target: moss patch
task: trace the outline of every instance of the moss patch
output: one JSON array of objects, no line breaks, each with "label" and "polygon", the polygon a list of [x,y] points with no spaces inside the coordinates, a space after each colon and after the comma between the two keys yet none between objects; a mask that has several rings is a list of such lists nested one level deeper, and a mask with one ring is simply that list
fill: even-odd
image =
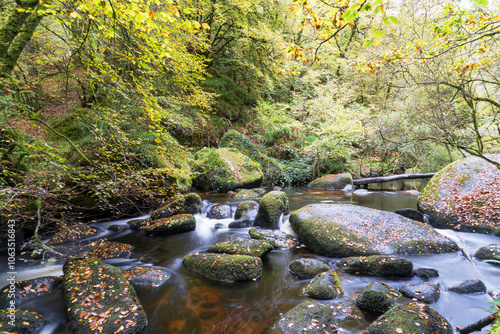
[{"label": "moss patch", "polygon": [[397,299],[401,297],[401,293],[397,290],[391,287],[387,284],[382,282],[373,282],[364,289],[361,293],[356,300],[356,305],[361,309],[370,311],[378,313],[383,313],[387,311],[391,306],[395,304]]},{"label": "moss patch", "polygon": [[141,228],[148,235],[161,236],[185,232],[194,231],[196,227],[196,221],[193,215],[189,214],[179,214],[172,217],[158,219],[151,221],[146,225]]},{"label": "moss patch", "polygon": [[413,277],[413,265],[411,261],[393,256],[386,256],[374,255],[372,256],[353,257],[345,258],[335,264],[343,271],[352,274],[356,274],[369,276],[390,277]]},{"label": "moss patch", "polygon": [[254,224],[254,225],[269,229],[279,229],[280,218],[283,213],[287,213],[289,208],[289,203],[288,198],[285,192],[279,191],[271,191],[262,197]]},{"label": "moss patch", "polygon": [[134,247],[132,245],[116,242],[104,240],[96,241],[88,254],[88,256],[97,258],[102,259],[123,258],[129,258]]},{"label": "moss patch", "polygon": [[427,305],[422,303],[411,303],[407,305],[397,305],[392,308],[385,314],[379,318],[368,327],[364,333],[369,334],[406,333],[429,333],[452,334],[453,330],[448,321]]},{"label": "moss patch", "polygon": [[344,294],[337,274],[333,271],[328,271],[330,272],[320,274],[315,277],[304,290],[304,294],[312,298],[316,299],[320,299],[324,300],[338,298]]},{"label": "moss patch", "polygon": [[221,253],[232,254],[247,255],[259,257],[262,257],[274,249],[274,248],[269,242],[261,240],[237,240],[235,241],[228,241],[215,244],[208,248],[205,252],[212,253]]},{"label": "moss patch", "polygon": [[352,185],[353,181],[352,180],[352,175],[348,173],[343,173],[341,174],[332,174],[323,176],[309,183],[307,187],[311,189],[332,190],[339,190],[343,189],[348,185]]},{"label": "moss patch", "polygon": [[186,256],[183,261],[184,266],[211,279],[218,281],[232,283],[243,281],[256,281],[262,274],[262,262],[260,258],[252,256],[244,255],[217,254],[205,253],[193,253]]}]

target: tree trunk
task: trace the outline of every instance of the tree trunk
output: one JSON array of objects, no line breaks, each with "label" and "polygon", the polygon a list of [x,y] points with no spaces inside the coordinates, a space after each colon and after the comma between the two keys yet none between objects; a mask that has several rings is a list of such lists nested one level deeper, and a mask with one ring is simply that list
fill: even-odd
[{"label": "tree trunk", "polygon": [[384,177],[373,177],[361,179],[353,180],[353,185],[357,186],[360,185],[366,185],[372,183],[379,183],[408,179],[415,179],[430,178],[436,174],[434,173],[429,173],[425,174],[406,174],[396,175]]},{"label": "tree trunk", "polygon": [[12,9],[9,19],[0,30],[0,77],[4,78],[9,77],[24,49],[26,45],[31,39],[34,32],[42,19],[42,16],[36,12],[39,3],[38,0],[19,0],[15,2],[24,10],[19,12],[18,8]]}]

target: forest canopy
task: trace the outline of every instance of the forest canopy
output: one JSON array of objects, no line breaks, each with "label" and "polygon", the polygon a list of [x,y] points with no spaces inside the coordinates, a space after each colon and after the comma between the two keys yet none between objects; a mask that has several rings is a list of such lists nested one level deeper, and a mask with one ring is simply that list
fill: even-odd
[{"label": "forest canopy", "polygon": [[500,12],[497,4],[481,0],[471,2],[423,0],[413,2],[332,0],[328,1],[155,0],[151,1],[93,0],[67,1],[7,0],[0,5],[0,123],[0,205],[4,221],[10,217],[21,218],[31,229],[56,226],[60,220],[75,221],[135,214],[156,205],[175,192],[189,189],[195,176],[195,153],[206,147],[218,147],[229,133],[252,150],[247,152],[265,173],[265,185],[300,185],[324,174],[347,171],[358,177],[408,172],[435,172],[448,163],[466,155],[476,155],[488,160],[487,153],[499,153],[500,123],[499,109]]}]

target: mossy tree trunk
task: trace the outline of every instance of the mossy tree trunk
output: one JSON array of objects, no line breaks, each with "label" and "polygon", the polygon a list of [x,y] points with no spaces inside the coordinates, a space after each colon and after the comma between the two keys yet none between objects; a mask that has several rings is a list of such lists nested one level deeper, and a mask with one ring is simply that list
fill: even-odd
[{"label": "mossy tree trunk", "polygon": [[39,0],[16,0],[16,7],[12,9],[9,17],[4,25],[0,28],[0,78],[4,78],[9,77],[25,47],[32,37],[34,32],[41,21],[43,16],[38,13]]}]

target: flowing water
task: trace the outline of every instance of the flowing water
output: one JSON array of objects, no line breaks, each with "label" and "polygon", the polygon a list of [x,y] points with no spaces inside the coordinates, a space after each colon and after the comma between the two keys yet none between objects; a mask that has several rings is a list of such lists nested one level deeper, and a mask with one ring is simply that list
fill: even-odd
[{"label": "flowing water", "polygon": [[[114,260],[110,263],[123,269],[141,263],[148,263],[167,268],[171,277],[163,286],[153,288],[137,287],[136,291],[148,317],[149,325],[142,333],[210,333],[215,334],[252,333],[267,333],[281,315],[308,298],[301,292],[310,280],[299,280],[288,272],[288,265],[291,260],[301,257],[312,257],[324,260],[333,268],[338,258],[330,258],[312,254],[302,246],[289,250],[278,249],[264,256],[263,276],[255,282],[230,285],[212,282],[199,275],[184,268],[182,264],[183,257],[191,252],[202,251],[216,242],[238,238],[249,238],[248,229],[230,229],[226,227],[232,220],[214,220],[206,218],[206,212],[210,206],[220,203],[227,203],[234,207],[243,200],[235,200],[226,195],[204,196],[204,213],[196,215],[197,226],[195,231],[166,237],[146,237],[142,232],[128,231],[120,233],[105,231],[110,224],[126,224],[127,220],[95,224],[103,230],[101,237],[134,245],[135,249],[130,260]],[[453,327],[467,325],[489,315],[486,311],[491,305],[492,299],[488,294],[462,295],[447,291],[447,287],[452,283],[469,279],[481,279],[489,291],[500,291],[500,267],[477,261],[473,264],[461,252],[452,254],[404,256],[414,262],[414,268],[424,267],[439,269],[439,276],[430,281],[440,283],[441,295],[439,302],[429,305],[450,321]],[[416,208],[417,194],[413,191],[390,190],[365,192],[360,195],[342,192],[309,190],[304,188],[283,189],[289,195],[291,211],[312,203],[349,203],[389,211],[405,208]],[[64,305],[62,293],[58,292],[25,304],[23,308],[39,312],[49,320],[49,325],[44,328],[43,333],[67,333],[64,323]],[[351,305],[364,287],[374,281],[381,280],[396,288],[407,283],[417,284],[422,282],[421,278],[397,279],[353,276],[339,272],[340,281],[345,292],[344,297],[329,302],[340,302]],[[500,241],[495,236],[439,230],[443,234],[457,242],[461,248],[473,255],[478,248]],[[25,267],[18,270],[18,280],[50,275],[62,275],[62,265],[56,263]],[[360,333],[374,317],[367,314],[346,326],[346,333]],[[3,274],[7,271],[3,266],[8,260],[0,256],[0,269]],[[281,229],[293,232],[285,218]],[[1,275],[0,282],[6,282],[7,276]],[[401,185],[397,184],[391,189],[400,189]]]}]

